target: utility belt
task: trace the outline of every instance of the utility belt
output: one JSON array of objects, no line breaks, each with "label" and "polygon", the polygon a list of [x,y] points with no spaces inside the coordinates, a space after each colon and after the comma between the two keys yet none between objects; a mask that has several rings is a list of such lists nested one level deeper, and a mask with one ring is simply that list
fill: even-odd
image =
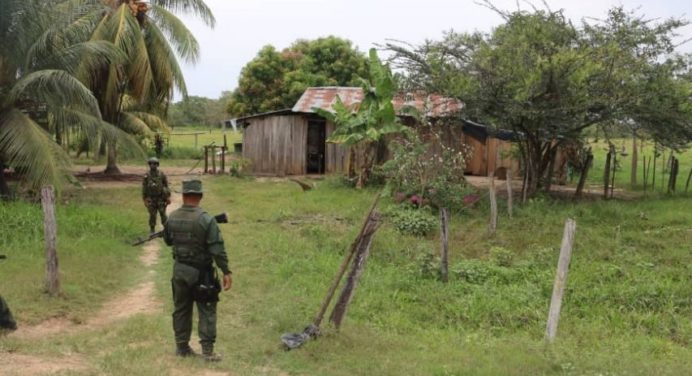
[{"label": "utility belt", "polygon": [[199,270],[199,276],[197,282],[192,287],[192,295],[194,300],[200,303],[215,303],[219,301],[219,295],[221,291],[221,286],[216,269],[212,264],[200,265],[192,263],[178,261],[178,262]]}]

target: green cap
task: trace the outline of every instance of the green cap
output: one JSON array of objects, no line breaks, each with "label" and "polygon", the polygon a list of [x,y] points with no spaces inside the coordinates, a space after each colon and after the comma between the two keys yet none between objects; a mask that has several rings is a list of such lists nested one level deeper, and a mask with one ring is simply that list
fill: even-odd
[{"label": "green cap", "polygon": [[202,182],[199,180],[187,180],[182,182],[182,193],[185,194],[201,194],[203,193],[202,186]]}]

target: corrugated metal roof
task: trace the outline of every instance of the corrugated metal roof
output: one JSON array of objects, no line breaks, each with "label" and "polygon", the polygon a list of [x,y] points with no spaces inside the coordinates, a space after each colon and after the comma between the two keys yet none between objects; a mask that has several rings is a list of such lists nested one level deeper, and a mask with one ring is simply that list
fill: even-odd
[{"label": "corrugated metal roof", "polygon": [[[307,89],[293,107],[293,112],[314,113],[314,108],[319,108],[330,111],[338,96],[345,105],[350,106],[363,100],[363,92],[361,88],[357,87],[312,87]],[[413,107],[420,113],[430,117],[439,117],[450,116],[458,112],[463,107],[463,103],[456,99],[434,94],[427,94],[420,92],[411,92],[398,94],[393,100],[394,107],[397,113],[401,113],[402,109],[407,106]]]}]

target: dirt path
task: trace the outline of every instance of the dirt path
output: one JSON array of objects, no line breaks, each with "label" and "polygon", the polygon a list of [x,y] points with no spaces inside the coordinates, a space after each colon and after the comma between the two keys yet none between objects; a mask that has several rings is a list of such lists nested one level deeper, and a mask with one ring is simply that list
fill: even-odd
[{"label": "dirt path", "polygon": [[[83,324],[77,324],[64,318],[56,318],[47,320],[37,325],[26,327],[21,326],[17,331],[12,333],[7,337],[29,340],[44,338],[56,335],[72,335],[79,332],[101,329],[114,323],[126,320],[138,314],[153,314],[161,312],[163,304],[157,297],[155,293],[155,275],[154,266],[158,263],[161,247],[159,241],[152,241],[143,246],[139,259],[142,264],[148,271],[143,281],[131,290],[106,302],[99,311]],[[50,358],[17,353],[0,353],[1,375],[48,375],[66,371],[84,372],[93,371],[86,359],[81,354],[64,354],[59,358]],[[172,195],[172,204],[168,207],[169,212],[182,205],[180,195]]]}]

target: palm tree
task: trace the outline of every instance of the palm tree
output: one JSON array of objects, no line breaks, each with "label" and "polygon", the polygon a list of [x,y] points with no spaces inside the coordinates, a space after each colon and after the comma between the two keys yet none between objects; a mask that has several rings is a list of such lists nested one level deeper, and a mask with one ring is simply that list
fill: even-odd
[{"label": "palm tree", "polygon": [[[45,2],[37,0],[0,0],[0,94],[0,167],[8,165],[23,173],[27,183],[36,188],[46,183],[59,184],[69,165],[69,158],[62,148],[55,142],[51,131],[68,127],[76,127],[93,140],[103,139],[112,140],[119,139],[121,143],[133,143],[130,137],[124,137],[122,132],[102,121],[98,102],[89,89],[73,75],[82,57],[89,56],[92,66],[108,64],[118,59],[118,52],[111,44],[103,42],[72,43],[70,35],[63,32],[66,27],[64,14],[60,11],[60,3],[56,3],[55,9],[46,9]],[[4,175],[0,172],[0,196],[7,197],[10,193]]]},{"label": "palm tree", "polygon": [[[187,96],[185,82],[176,55],[193,64],[199,56],[199,46],[194,37],[174,12],[189,12],[198,16],[208,25],[213,27],[215,20],[210,10],[202,0],[154,0],[151,4],[137,0],[86,0],[81,2],[85,9],[79,19],[79,24],[89,24],[93,27],[89,36],[89,41],[109,41],[126,57],[122,63],[111,65],[97,73],[80,75],[97,97],[103,118],[123,130],[146,136],[151,134],[151,129],[161,128],[167,129],[164,120],[169,105],[175,89]],[[109,145],[106,173],[118,173],[116,143],[112,141]]]}]

